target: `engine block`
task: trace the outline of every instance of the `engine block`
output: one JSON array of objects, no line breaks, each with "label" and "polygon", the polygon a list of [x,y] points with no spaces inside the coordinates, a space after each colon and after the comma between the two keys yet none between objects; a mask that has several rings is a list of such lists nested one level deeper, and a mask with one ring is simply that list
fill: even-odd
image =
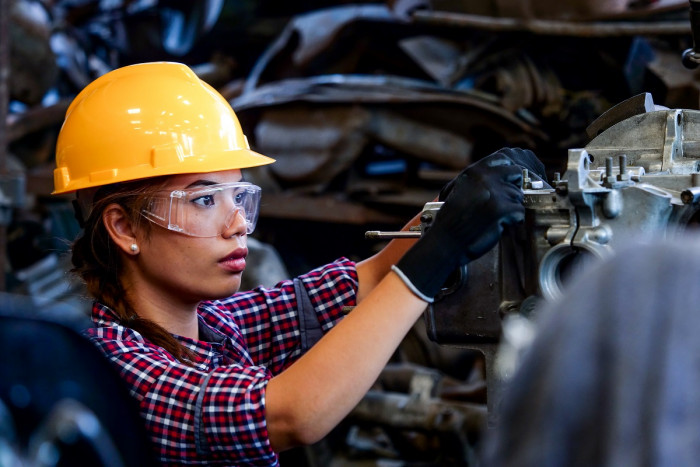
[{"label": "engine block", "polygon": [[[700,110],[656,108],[624,118],[599,132],[586,147],[569,150],[566,170],[561,178],[556,173],[550,187],[537,188],[526,180],[524,187],[525,223],[505,232],[499,244],[484,256],[455,272],[433,304],[428,307],[425,316],[429,338],[441,344],[476,346],[498,342],[501,332],[501,321],[510,313],[529,314],[538,301],[556,299],[569,279],[588,261],[606,257],[633,238],[651,242],[687,229],[696,222],[700,196]],[[442,203],[428,203],[424,208],[424,230]]]}]

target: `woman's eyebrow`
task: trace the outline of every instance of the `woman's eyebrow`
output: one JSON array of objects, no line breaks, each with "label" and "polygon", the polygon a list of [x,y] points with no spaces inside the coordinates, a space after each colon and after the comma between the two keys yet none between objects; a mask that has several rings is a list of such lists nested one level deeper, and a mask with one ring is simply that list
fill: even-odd
[{"label": "woman's eyebrow", "polygon": [[200,179],[193,182],[186,186],[185,188],[189,188],[199,186],[208,186],[217,184],[217,182],[209,180],[204,179]]},{"label": "woman's eyebrow", "polygon": [[208,186],[220,184],[225,183],[238,183],[245,182],[245,180],[243,176],[241,179],[235,182],[223,182],[215,181],[204,179],[200,179],[193,182],[186,186],[185,188],[188,188],[200,186]]}]

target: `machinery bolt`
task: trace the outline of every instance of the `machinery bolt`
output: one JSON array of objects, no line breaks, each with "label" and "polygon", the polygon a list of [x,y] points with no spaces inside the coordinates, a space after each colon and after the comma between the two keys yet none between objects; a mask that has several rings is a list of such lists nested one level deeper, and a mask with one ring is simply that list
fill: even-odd
[{"label": "machinery bolt", "polygon": [[616,181],[616,177],[613,174],[613,158],[611,157],[606,157],[605,164],[605,178],[604,180],[606,184],[611,185]]},{"label": "machinery bolt", "polygon": [[627,155],[623,154],[619,156],[619,173],[617,177],[618,181],[627,181],[631,178],[627,172]]}]

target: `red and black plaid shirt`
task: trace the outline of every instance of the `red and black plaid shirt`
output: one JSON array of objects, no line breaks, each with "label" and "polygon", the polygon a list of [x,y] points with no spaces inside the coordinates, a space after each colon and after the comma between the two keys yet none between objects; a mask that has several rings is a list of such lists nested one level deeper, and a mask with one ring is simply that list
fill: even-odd
[{"label": "red and black plaid shirt", "polygon": [[[88,330],[88,335],[116,366],[140,405],[140,409],[163,464],[236,465],[276,465],[279,459],[270,447],[265,418],[265,391],[268,380],[294,362],[302,353],[298,299],[292,281],[285,281],[270,289],[261,288],[236,294],[227,299],[202,303],[198,310],[200,322],[200,341],[176,336],[180,342],[193,351],[197,358],[192,367],[181,363],[162,348],[147,341],[137,332],[120,324],[110,309],[98,303],[94,305],[92,317],[96,327]],[[358,281],[355,264],[344,257],[300,277],[323,331],[328,330],[343,317],[342,307],[355,304]]]}]

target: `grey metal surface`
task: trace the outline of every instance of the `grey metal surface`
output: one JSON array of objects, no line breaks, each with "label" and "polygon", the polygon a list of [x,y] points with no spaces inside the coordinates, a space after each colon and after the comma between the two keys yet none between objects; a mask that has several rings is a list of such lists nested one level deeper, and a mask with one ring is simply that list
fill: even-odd
[{"label": "grey metal surface", "polygon": [[488,326],[488,332],[484,332],[484,323],[498,323],[503,316],[517,310],[527,297],[534,296],[550,299],[558,297],[570,276],[588,259],[603,258],[632,238],[652,240],[673,235],[686,229],[699,210],[693,188],[700,184],[700,111],[685,109],[665,109],[641,113],[609,126],[585,147],[569,150],[567,171],[553,188],[525,189],[526,222],[506,235],[497,247],[484,257],[470,264],[467,276],[460,286],[446,293],[431,305],[427,316],[432,338],[441,343],[459,344],[499,340],[500,326]]}]

